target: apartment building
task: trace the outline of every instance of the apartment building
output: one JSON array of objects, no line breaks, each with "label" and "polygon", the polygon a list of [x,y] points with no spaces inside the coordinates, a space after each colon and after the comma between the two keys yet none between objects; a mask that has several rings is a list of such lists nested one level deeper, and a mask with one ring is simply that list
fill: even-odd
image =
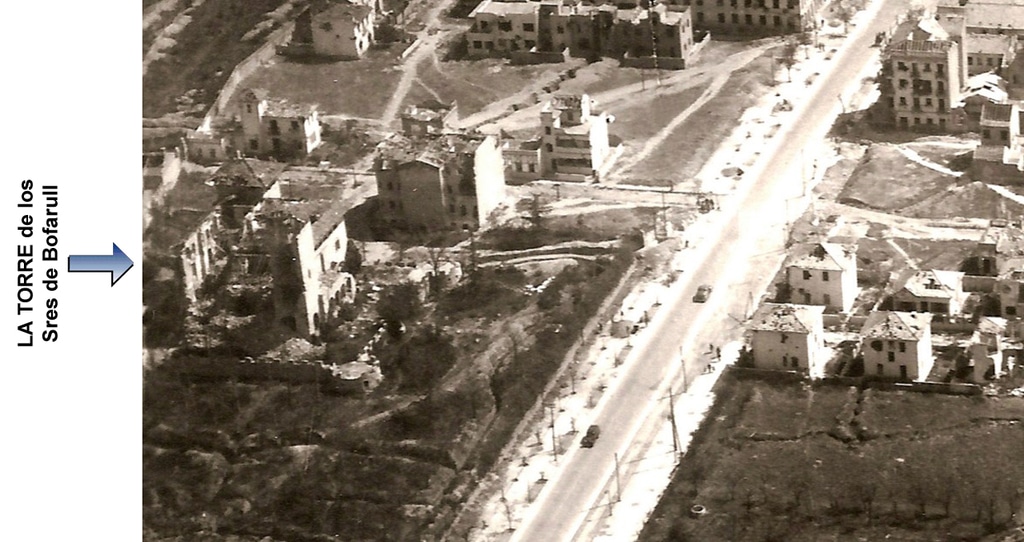
[{"label": "apartment building", "polygon": [[858,293],[856,247],[829,243],[821,243],[811,247],[809,251],[793,260],[786,268],[787,280],[794,301],[808,305],[823,305],[828,311],[841,312],[850,312]]},{"label": "apartment building", "polygon": [[717,34],[737,36],[759,36],[798,33],[814,28],[817,23],[817,15],[822,6],[821,0],[666,0],[665,4],[675,7],[688,7],[692,12],[693,22],[696,29]]},{"label": "apartment building", "polygon": [[430,139],[410,139],[403,136],[393,136],[379,145],[374,165],[377,184],[381,219],[394,226],[412,230],[425,231],[450,229],[475,230],[486,224],[490,214],[505,200],[505,178],[502,150],[494,136],[481,136],[453,134]]},{"label": "apartment building", "polygon": [[888,121],[900,129],[944,131],[958,129],[960,122],[952,111],[953,104],[959,100],[964,75],[961,64],[961,50],[959,45],[935,18],[926,17],[916,21],[909,21],[899,26],[883,52],[883,66],[880,76],[881,106]]},{"label": "apartment building", "polygon": [[564,3],[560,0],[550,0],[518,2],[501,2],[483,0],[470,15],[474,22],[466,36],[470,57],[515,56],[528,52],[539,54],[568,52],[569,56],[594,60],[605,57],[633,60],[640,59],[657,59],[661,68],[682,69],[695,48],[690,9],[659,4],[651,7],[622,8],[609,4],[598,5],[574,3]]}]

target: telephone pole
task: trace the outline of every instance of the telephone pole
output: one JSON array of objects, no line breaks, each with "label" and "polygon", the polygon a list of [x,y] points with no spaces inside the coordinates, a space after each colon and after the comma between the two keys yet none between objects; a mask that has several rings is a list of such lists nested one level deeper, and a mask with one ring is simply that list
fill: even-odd
[{"label": "telephone pole", "polygon": [[558,452],[557,439],[555,429],[555,422],[554,413],[555,407],[552,403],[549,408],[550,408],[550,419],[552,439],[553,448],[554,462],[557,466],[558,460]]}]

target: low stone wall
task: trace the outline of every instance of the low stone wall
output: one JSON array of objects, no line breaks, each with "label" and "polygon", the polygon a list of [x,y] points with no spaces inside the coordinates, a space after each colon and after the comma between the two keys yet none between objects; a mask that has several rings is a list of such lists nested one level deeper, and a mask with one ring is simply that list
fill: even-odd
[{"label": "low stone wall", "polygon": [[648,69],[657,69],[680,70],[686,68],[687,59],[683,58],[663,57],[622,57],[619,62],[620,66],[625,67]]},{"label": "low stone wall", "polygon": [[568,60],[567,50],[562,52],[528,51],[520,51],[512,52],[509,56],[511,65],[532,65],[550,63],[561,63]]},{"label": "low stone wall", "polygon": [[236,66],[221,89],[216,99],[210,108],[198,130],[202,132],[210,133],[214,118],[227,114],[226,109],[227,104],[238,88],[238,86],[261,66],[277,56],[277,46],[286,44],[291,37],[294,27],[294,22],[288,22],[270,34],[263,45]]}]

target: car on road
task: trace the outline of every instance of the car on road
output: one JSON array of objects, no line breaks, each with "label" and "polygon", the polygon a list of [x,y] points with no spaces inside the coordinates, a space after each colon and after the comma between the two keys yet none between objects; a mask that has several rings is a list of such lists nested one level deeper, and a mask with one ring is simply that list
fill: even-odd
[{"label": "car on road", "polygon": [[587,430],[583,438],[582,438],[580,446],[584,448],[592,448],[594,445],[600,434],[600,427],[597,425],[591,425]]},{"label": "car on road", "polygon": [[707,300],[710,295],[712,290],[712,286],[704,284],[706,285],[700,285],[697,290],[692,299],[693,302],[698,303],[703,303]]}]

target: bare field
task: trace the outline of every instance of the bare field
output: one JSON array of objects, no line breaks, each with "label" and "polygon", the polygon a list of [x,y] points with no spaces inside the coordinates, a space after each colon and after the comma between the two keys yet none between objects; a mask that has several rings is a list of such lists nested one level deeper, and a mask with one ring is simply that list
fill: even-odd
[{"label": "bare field", "polygon": [[[1024,496],[1016,489],[1024,483],[1024,464],[1014,459],[1024,447],[1024,399],[965,397],[821,386],[817,387],[738,379],[725,375],[717,403],[640,538],[644,541],[730,540],[735,541],[901,540],[906,541],[975,540],[1011,525],[1014,515],[1024,512]],[[696,517],[687,512],[697,503],[707,511]]]},{"label": "bare field", "polygon": [[[733,73],[725,84],[721,92],[709,102],[698,109],[685,121],[643,161],[629,171],[627,177],[642,183],[644,179],[662,180],[667,179],[681,180],[694,177],[700,170],[704,163],[717,149],[737,124],[744,111],[753,104],[766,90],[770,75],[770,59],[762,56],[746,67]],[[629,142],[631,148],[640,149],[644,143],[642,139],[646,133],[657,133],[660,122],[651,126],[652,104],[648,104],[645,108],[634,111],[617,111],[613,132]],[[669,120],[694,102],[700,96],[705,86],[679,93],[680,98],[668,108],[664,99],[658,101],[657,119]]]},{"label": "bare field", "polygon": [[479,112],[494,102],[522,94],[520,102],[531,106],[530,93],[543,94],[543,86],[552,87],[558,83],[561,73],[583,64],[579,59],[568,63],[527,66],[514,66],[500,59],[483,59],[471,61],[426,62],[419,66],[417,80],[405,102],[407,106],[429,99],[436,99],[447,102],[454,100],[458,102],[460,116],[468,116]]},{"label": "bare field", "polygon": [[[239,85],[239,90],[247,88],[264,88],[272,96],[300,103],[319,104],[321,114],[375,119],[380,117],[401,76],[396,60],[396,53],[388,50],[371,50],[365,58],[356,61],[316,62],[294,62],[278,57],[278,61],[257,71]],[[236,98],[233,97],[228,106],[229,111]]]}]

